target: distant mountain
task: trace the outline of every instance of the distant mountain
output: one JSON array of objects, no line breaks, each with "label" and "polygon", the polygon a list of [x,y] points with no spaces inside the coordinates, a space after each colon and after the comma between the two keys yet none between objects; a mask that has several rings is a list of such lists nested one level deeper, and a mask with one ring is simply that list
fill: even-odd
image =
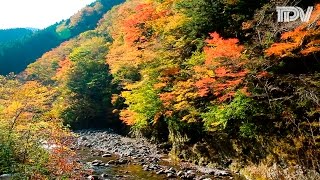
[{"label": "distant mountain", "polygon": [[12,29],[1,29],[0,32],[0,43],[5,43],[10,41],[14,41],[25,37],[28,36],[30,36],[33,32],[33,30],[26,28],[14,28]]},{"label": "distant mountain", "polygon": [[[103,15],[115,5],[122,3],[125,0],[97,0],[97,1],[87,6],[78,12],[69,19],[55,24],[48,27],[42,30],[36,31],[32,34],[28,36],[24,36],[24,38],[13,41],[8,41],[0,46],[0,74],[4,75],[13,72],[18,73],[24,70],[27,66],[29,64],[33,62],[43,54],[48,51],[65,41],[76,36],[85,31],[93,29],[97,26],[98,21],[102,18]],[[33,32],[29,30],[26,30],[31,33]]]}]

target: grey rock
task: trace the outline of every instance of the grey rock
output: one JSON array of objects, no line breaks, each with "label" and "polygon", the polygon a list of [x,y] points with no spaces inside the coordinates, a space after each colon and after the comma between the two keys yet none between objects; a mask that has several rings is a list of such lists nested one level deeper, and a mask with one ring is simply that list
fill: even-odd
[{"label": "grey rock", "polygon": [[105,166],[105,163],[99,163],[99,166]]},{"label": "grey rock", "polygon": [[127,162],[129,161],[125,159],[121,159],[117,161],[117,164],[121,165],[129,163]]},{"label": "grey rock", "polygon": [[169,171],[175,172],[174,168],[172,166],[171,168],[170,166]]},{"label": "grey rock", "polygon": [[11,174],[3,174],[1,175],[0,176],[0,180],[9,180],[13,177],[12,176]]},{"label": "grey rock", "polygon": [[109,176],[106,174],[101,174],[101,177],[106,178]]},{"label": "grey rock", "polygon": [[100,180],[101,178],[99,176],[95,175],[91,175],[87,177],[87,179],[92,180]]},{"label": "grey rock", "polygon": [[213,180],[207,175],[203,175],[199,177],[199,180]]},{"label": "grey rock", "polygon": [[95,160],[91,162],[91,165],[94,166],[104,166],[105,164],[100,160]]},{"label": "grey rock", "polygon": [[164,174],[164,171],[162,170],[160,170],[156,172],[157,175],[162,174]]},{"label": "grey rock", "polygon": [[93,147],[93,145],[88,143],[89,144],[85,144],[85,148],[86,147],[90,148]]},{"label": "grey rock", "polygon": [[156,170],[160,169],[159,168],[156,164],[150,164],[149,167],[149,169]]},{"label": "grey rock", "polygon": [[112,160],[110,160],[110,162],[109,160],[107,164],[112,165],[112,164],[116,164],[116,161]]},{"label": "grey rock", "polygon": [[100,160],[96,160],[92,161],[92,163],[102,163],[102,161]]},{"label": "grey rock", "polygon": [[214,170],[214,175],[217,176],[231,176],[231,173],[227,171],[221,170],[216,170],[215,172]]},{"label": "grey rock", "polygon": [[112,155],[113,154],[105,153],[107,154],[104,154],[101,156],[105,158],[106,157],[111,157]]},{"label": "grey rock", "polygon": [[100,166],[100,163],[94,162],[96,163],[92,163],[92,166]]},{"label": "grey rock", "polygon": [[174,174],[176,171],[171,167],[163,172],[167,173],[166,174],[170,173]]},{"label": "grey rock", "polygon": [[187,174],[186,178],[189,179],[194,179],[196,176],[196,174]]},{"label": "grey rock", "polygon": [[167,178],[174,178],[176,176],[172,173],[167,173]]},{"label": "grey rock", "polygon": [[182,177],[185,173],[183,171],[179,171],[177,174],[177,176]]}]

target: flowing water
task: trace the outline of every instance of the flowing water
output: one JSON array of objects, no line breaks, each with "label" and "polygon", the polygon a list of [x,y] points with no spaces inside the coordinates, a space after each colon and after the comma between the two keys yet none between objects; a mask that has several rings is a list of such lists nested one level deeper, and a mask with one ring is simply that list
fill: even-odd
[{"label": "flowing water", "polygon": [[[165,175],[157,175],[157,174],[150,171],[144,171],[142,166],[140,164],[132,163],[127,163],[129,164],[119,165],[111,165],[107,167],[92,167],[90,164],[84,165],[89,169],[95,170],[93,171],[93,175],[97,175],[106,174],[109,176],[104,179],[117,180],[121,179],[134,180],[162,180],[167,179]],[[120,157],[116,155],[112,155],[112,157],[106,157],[104,158],[100,156],[92,156],[92,153],[87,148],[86,150],[82,150],[78,151],[79,156],[83,157],[81,158],[83,163],[91,162],[95,160],[100,160],[104,163],[107,163],[112,160],[116,160]]]}]

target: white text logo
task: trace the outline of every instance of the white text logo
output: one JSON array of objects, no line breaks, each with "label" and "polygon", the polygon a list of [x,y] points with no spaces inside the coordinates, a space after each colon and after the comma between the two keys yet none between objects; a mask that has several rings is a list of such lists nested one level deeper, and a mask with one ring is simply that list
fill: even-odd
[{"label": "white text logo", "polygon": [[290,22],[295,21],[300,18],[302,22],[307,22],[310,20],[311,14],[313,10],[313,7],[311,6],[309,6],[306,12],[306,14],[303,9],[299,7],[287,6],[283,6],[281,7],[277,6],[276,9],[278,13],[278,22]]}]

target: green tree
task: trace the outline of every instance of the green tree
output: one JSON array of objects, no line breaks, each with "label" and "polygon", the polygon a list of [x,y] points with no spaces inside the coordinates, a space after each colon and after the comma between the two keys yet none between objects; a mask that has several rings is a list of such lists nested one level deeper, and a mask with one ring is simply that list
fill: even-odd
[{"label": "green tree", "polygon": [[95,37],[83,43],[80,47],[73,50],[69,57],[72,63],[72,67],[67,71],[65,86],[61,89],[65,88],[65,96],[68,100],[67,107],[62,114],[65,123],[70,125],[75,128],[85,128],[104,125],[107,123],[106,116],[111,106],[111,96],[112,92],[111,88],[112,84],[112,77],[109,73],[109,68],[105,61],[104,56],[107,52],[106,41],[102,38]]}]

